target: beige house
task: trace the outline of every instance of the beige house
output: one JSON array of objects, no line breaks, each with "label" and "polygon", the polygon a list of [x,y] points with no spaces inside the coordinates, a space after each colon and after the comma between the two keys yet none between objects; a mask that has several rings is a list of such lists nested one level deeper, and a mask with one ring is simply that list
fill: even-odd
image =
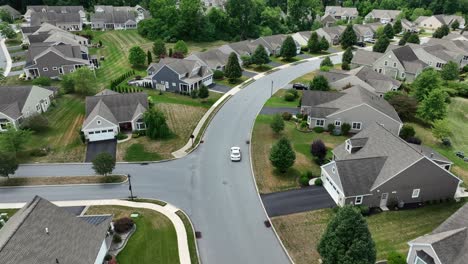
[{"label": "beige house", "polygon": [[460,25],[458,28],[463,29],[465,25],[465,20],[463,17],[455,15],[434,15],[429,17],[425,16],[421,16],[413,22],[419,27],[425,29],[431,30],[435,30],[443,25],[446,25],[451,26],[453,22],[458,21]]}]

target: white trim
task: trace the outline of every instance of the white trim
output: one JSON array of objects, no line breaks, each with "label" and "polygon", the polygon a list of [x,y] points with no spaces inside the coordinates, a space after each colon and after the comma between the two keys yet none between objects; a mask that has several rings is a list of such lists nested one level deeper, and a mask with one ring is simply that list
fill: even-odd
[{"label": "white trim", "polygon": [[414,189],[412,190],[412,194],[411,198],[419,198],[420,194],[420,189]]},{"label": "white trim", "polygon": [[81,130],[84,132],[86,129],[87,131],[87,127],[95,121],[95,119],[99,117],[108,122],[111,124],[113,124],[118,127],[119,125],[120,124],[116,124],[106,119],[99,115],[96,116],[89,122],[87,126],[82,128]]},{"label": "white trim", "polygon": [[[362,196],[356,196],[355,199],[355,205],[361,205],[363,201],[364,197],[365,196],[360,195]],[[358,200],[358,199],[360,199],[359,203]]]},{"label": "white trim", "polygon": [[[325,125],[325,123],[326,119],[324,119],[318,118],[320,119],[315,119],[315,127],[324,127]],[[322,125],[318,125],[317,123],[318,121],[322,121],[324,123]],[[313,118],[312,116],[311,118]]]},{"label": "white trim", "polygon": [[[351,129],[356,130],[362,130],[362,126],[363,126],[362,122],[351,122]],[[359,128],[354,128],[354,124],[359,124]]]},{"label": "white trim", "polygon": [[[334,124],[337,128],[338,126],[341,127],[342,123],[342,121],[340,120],[336,120],[335,119]],[[339,125],[337,125],[337,122],[339,122]]]}]

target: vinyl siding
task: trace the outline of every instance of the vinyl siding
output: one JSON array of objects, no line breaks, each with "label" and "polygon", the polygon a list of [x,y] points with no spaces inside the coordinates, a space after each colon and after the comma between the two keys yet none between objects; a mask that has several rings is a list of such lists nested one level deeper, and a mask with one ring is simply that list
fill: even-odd
[{"label": "vinyl siding", "polygon": [[[180,82],[179,75],[168,67],[166,66],[165,66],[157,72],[152,78],[153,82],[153,87],[156,87],[156,84],[163,84],[160,82],[168,82],[169,86],[170,87],[166,87],[166,90],[171,91],[179,91],[179,84],[186,84],[185,82],[181,81]],[[177,84],[174,88],[173,83]]]}]

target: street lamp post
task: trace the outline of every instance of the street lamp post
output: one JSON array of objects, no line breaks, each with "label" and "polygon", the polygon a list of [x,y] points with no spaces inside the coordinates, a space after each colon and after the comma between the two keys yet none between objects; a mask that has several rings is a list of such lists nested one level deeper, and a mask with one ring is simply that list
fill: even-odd
[{"label": "street lamp post", "polygon": [[272,79],[271,84],[271,93],[270,98],[273,94],[273,85],[274,83]]},{"label": "street lamp post", "polygon": [[129,197],[133,202],[133,199],[136,197],[134,196],[133,195],[131,180],[131,176],[132,175],[128,174],[129,185],[130,197]]}]

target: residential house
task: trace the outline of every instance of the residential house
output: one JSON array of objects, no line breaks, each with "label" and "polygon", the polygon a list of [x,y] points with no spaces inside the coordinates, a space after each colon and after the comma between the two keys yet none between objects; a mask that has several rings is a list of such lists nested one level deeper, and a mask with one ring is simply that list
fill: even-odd
[{"label": "residential house", "polygon": [[374,40],[374,36],[376,31],[373,30],[373,28],[365,24],[354,24],[353,27],[353,29],[357,37],[357,41],[360,42],[368,42]]},{"label": "residential house", "polygon": [[468,32],[466,31],[462,31],[464,32],[451,32],[447,35],[442,38],[442,39],[451,40],[459,40],[468,41]]},{"label": "residential house", "polygon": [[203,6],[207,9],[214,8],[212,7],[218,8],[224,10],[226,2],[228,2],[225,0],[203,0],[202,2]]},{"label": "residential house", "polygon": [[468,64],[468,41],[462,40],[463,39],[454,40],[431,38],[423,45],[430,46],[442,46],[445,53],[450,54],[454,61],[456,62],[462,67]]},{"label": "residential house", "polygon": [[143,119],[143,114],[148,110],[148,95],[145,93],[120,94],[109,90],[103,93],[86,97],[86,113],[84,122],[81,130],[84,134],[86,140],[93,142],[93,141],[112,140],[120,132],[145,130],[146,126]]},{"label": "residential house", "polygon": [[391,10],[373,9],[372,11],[365,16],[365,20],[368,21],[377,21],[383,24],[391,23],[395,21],[402,11],[398,10]]},{"label": "residential house", "polygon": [[357,68],[363,66],[367,66],[372,67],[375,61],[382,57],[383,55],[382,53],[370,51],[362,49],[357,49],[352,59],[351,64],[351,68]]},{"label": "residential house", "polygon": [[224,53],[229,54],[233,52],[238,56],[238,57],[240,61],[242,56],[250,56],[254,53],[256,48],[257,48],[257,45],[248,40],[243,40],[245,41],[236,42],[223,45],[221,47],[217,48]]},{"label": "residential house", "polygon": [[329,45],[338,45],[342,34],[346,28],[345,26],[335,26],[331,27],[327,27],[316,30],[316,32],[320,38],[323,37],[331,44]]},{"label": "residential house", "polygon": [[48,23],[44,23],[39,26],[31,27],[23,27],[21,28],[23,36],[23,43],[27,44],[38,43],[51,43],[56,45],[60,43],[64,44],[77,45],[83,46],[83,47],[88,54],[86,47],[91,43],[87,38],[74,34]]},{"label": "residential house", "polygon": [[337,19],[346,20],[352,20],[358,17],[359,15],[358,11],[355,7],[351,7],[331,6],[326,6],[324,15],[323,17],[330,15]]},{"label": "residential house", "polygon": [[325,77],[328,81],[330,86],[336,90],[340,91],[352,86],[359,86],[366,89],[371,92],[381,97],[386,93],[390,91],[396,91],[401,86],[401,82],[394,79],[385,75],[375,72],[371,67],[367,66],[361,66],[361,67],[353,69],[349,71],[335,70],[331,70],[327,72],[319,72],[319,74]]},{"label": "residential house", "polygon": [[108,232],[111,228],[112,215],[76,216],[64,208],[61,208],[36,195],[31,201],[13,215],[0,230],[0,264],[66,263],[94,264],[103,262],[109,248],[111,240]]},{"label": "residential house", "polygon": [[[288,36],[289,35],[281,34],[276,34],[278,35],[264,36],[259,38],[253,41],[252,40],[252,44],[258,46],[258,45],[262,45],[266,48],[267,52],[270,56],[279,56],[280,54],[281,48],[284,41]],[[296,50],[296,54],[300,54],[301,52],[301,45],[297,42],[295,40]]]},{"label": "residential house", "polygon": [[308,46],[307,45],[308,41],[310,38],[312,32],[310,31],[301,31],[299,32],[294,33],[290,36],[292,36],[296,43],[297,43],[302,47]]},{"label": "residential house", "polygon": [[91,57],[86,53],[83,53],[82,46],[78,45],[63,44],[51,45],[51,43],[32,43],[29,48],[26,54],[26,63],[24,69],[25,74],[27,79],[33,79],[42,76],[53,78],[58,78],[62,75],[70,73],[81,67],[87,67],[93,70],[98,67],[98,61],[95,55]]},{"label": "residential house", "polygon": [[10,126],[18,128],[22,121],[24,119],[36,114],[40,114],[47,111],[54,96],[54,89],[43,88],[38,86],[0,86],[0,132],[5,131]]},{"label": "residential house", "polygon": [[451,51],[444,46],[440,44],[434,44],[429,46],[427,45],[422,45],[410,44],[409,46],[411,47],[418,58],[423,61],[430,66],[440,71],[444,65],[451,61],[455,62],[461,67],[463,60],[464,55],[458,52]]},{"label": "residential house", "polygon": [[[419,30],[416,24],[413,22],[406,19],[401,19],[401,21],[403,32],[407,32],[418,33],[419,31]],[[396,32],[397,34],[402,32]]]},{"label": "residential house", "polygon": [[308,115],[307,122],[310,128],[319,127],[327,128],[328,124],[333,124],[339,130],[344,122],[351,125],[351,132],[356,133],[377,122],[383,124],[386,128],[394,133],[398,134],[402,126],[402,122],[395,110],[387,101],[366,89],[359,86],[353,86],[340,92],[330,91],[304,91],[301,103],[301,113]]},{"label": "residential house", "polygon": [[160,90],[164,90],[176,92],[187,92],[189,93],[199,88],[203,85],[208,86],[213,83],[213,71],[207,66],[203,65],[200,61],[196,60],[184,59],[165,58],[160,60],[160,62],[150,64],[147,70],[148,76],[144,78],[144,82],[150,83],[153,88]]},{"label": "residential house", "polygon": [[82,6],[27,6],[27,10],[24,16],[29,26],[39,26],[43,23],[49,23],[67,31],[81,31],[82,29],[83,23],[87,21],[86,17],[86,13]]},{"label": "residential house", "polygon": [[370,125],[359,133],[333,149],[333,160],[321,167],[321,176],[324,186],[338,206],[342,206],[346,204],[361,205],[371,207],[379,207],[386,211],[388,207],[401,206],[435,200],[454,198],[462,181],[450,172],[451,162],[430,148],[408,143],[402,139],[386,125],[375,123]]},{"label": "residential house", "polygon": [[468,258],[468,205],[465,204],[451,216],[430,233],[419,237],[407,243],[410,247],[406,262],[410,264],[464,264]]},{"label": "residential house", "polygon": [[416,25],[420,26],[419,27],[424,29],[435,30],[443,25],[451,26],[454,21],[457,20],[460,24],[459,28],[462,29],[465,27],[465,20],[463,17],[456,15],[449,15],[439,14],[441,15],[426,16],[422,16],[418,18],[414,21]]},{"label": "residential house", "polygon": [[408,81],[412,81],[421,73],[424,68],[429,66],[424,62],[419,59],[410,46],[406,45],[407,46],[399,46],[393,49],[393,47],[387,49],[387,51],[378,59],[373,63],[373,69],[378,72],[396,79],[405,79]]},{"label": "residential house", "polygon": [[20,19],[22,15],[21,14],[20,12],[9,5],[2,5],[1,7],[0,5],[0,9],[5,10],[11,16],[12,20]]},{"label": "residential house", "polygon": [[192,54],[185,59],[190,60],[194,60],[199,61],[202,65],[206,66],[213,71],[216,70],[224,71],[224,69],[227,63],[229,56],[229,54],[224,53],[218,49],[209,49],[209,50],[202,52],[197,52]]},{"label": "residential house", "polygon": [[148,11],[139,6],[132,7],[128,6],[112,6],[96,5],[95,8],[95,13],[91,15],[91,28],[97,30],[118,30],[133,29],[137,28],[138,22],[146,18],[151,17]]},{"label": "residential house", "polygon": [[325,14],[325,15],[321,17],[320,21],[324,27],[328,27],[336,25],[335,24],[338,20],[331,14]]}]

